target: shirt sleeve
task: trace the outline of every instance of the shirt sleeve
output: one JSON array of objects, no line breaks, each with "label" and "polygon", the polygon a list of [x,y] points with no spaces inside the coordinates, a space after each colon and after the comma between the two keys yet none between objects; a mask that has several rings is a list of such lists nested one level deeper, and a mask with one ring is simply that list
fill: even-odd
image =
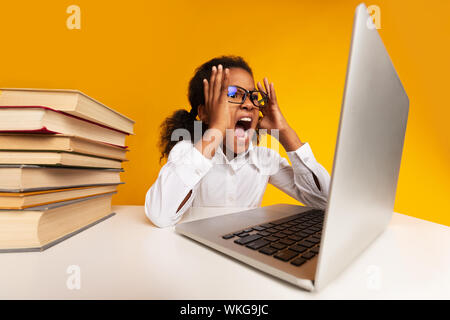
[{"label": "shirt sleeve", "polygon": [[[172,149],[169,154],[167,163],[161,169],[157,179],[147,192],[145,202],[145,212],[147,216],[156,226],[161,227],[171,226],[177,223],[183,215],[192,205],[193,200],[195,196],[195,187],[213,165],[211,160],[203,156],[194,146],[191,141],[179,141]],[[192,189],[192,194],[180,210],[177,212],[179,206]]]},{"label": "shirt sleeve", "polygon": [[[269,182],[276,187],[305,205],[322,209],[326,208],[330,181],[330,176],[326,169],[316,161],[309,144],[305,143],[301,147],[294,151],[286,152],[292,164],[292,167],[287,160],[274,151],[275,162],[278,163],[278,170],[269,177]],[[314,175],[317,179],[319,186],[315,182]]]}]

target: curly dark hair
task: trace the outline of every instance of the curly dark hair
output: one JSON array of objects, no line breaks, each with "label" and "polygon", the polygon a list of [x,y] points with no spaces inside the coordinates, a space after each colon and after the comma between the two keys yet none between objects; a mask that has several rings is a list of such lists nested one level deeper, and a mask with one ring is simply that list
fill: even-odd
[{"label": "curly dark hair", "polygon": [[[212,71],[212,66],[217,66],[220,64],[225,68],[240,68],[246,70],[253,78],[253,73],[247,62],[240,56],[228,55],[214,58],[210,60],[198,67],[189,83],[188,92],[188,97],[191,108],[190,112],[184,109],[177,110],[169,117],[165,119],[161,125],[161,132],[160,141],[161,155],[160,160],[168,156],[171,150],[178,141],[173,141],[172,135],[176,129],[186,129],[190,134],[191,141],[195,144],[194,137],[194,128],[195,122],[198,112],[198,108],[200,105],[204,105],[205,101],[203,86],[203,79],[208,79],[209,81]],[[207,124],[202,123],[202,135],[208,128]],[[183,140],[182,136],[179,140]]]}]

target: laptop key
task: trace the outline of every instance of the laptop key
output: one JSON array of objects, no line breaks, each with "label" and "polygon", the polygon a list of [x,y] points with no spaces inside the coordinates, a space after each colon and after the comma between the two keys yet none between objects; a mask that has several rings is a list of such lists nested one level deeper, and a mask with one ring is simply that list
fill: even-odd
[{"label": "laptop key", "polygon": [[297,252],[301,253],[305,252],[308,248],[298,245],[295,245],[291,246],[288,248]]},{"label": "laptop key", "polygon": [[305,247],[310,248],[314,246],[315,244],[306,240],[304,240],[298,243],[298,244]]},{"label": "laptop key", "polygon": [[310,259],[316,255],[315,253],[310,251],[311,252],[308,252],[302,255],[302,257],[306,259]]},{"label": "laptop key", "polygon": [[288,236],[288,235],[282,232],[278,232],[278,233],[272,235],[279,238],[284,238]]},{"label": "laptop key", "polygon": [[267,228],[265,228],[261,226],[256,226],[252,228],[254,229],[252,230],[261,231],[262,231],[266,229]]},{"label": "laptop key", "polygon": [[298,226],[305,227],[309,227],[313,224],[309,224],[308,222],[304,222]]},{"label": "laptop key", "polygon": [[221,237],[224,239],[229,239],[234,237],[236,235],[232,234],[228,234]]},{"label": "laptop key", "polygon": [[265,223],[267,224],[263,224],[259,226],[266,228],[270,228],[276,225],[273,224],[271,223]]},{"label": "laptop key", "polygon": [[258,232],[259,235],[264,236],[269,236],[272,234],[270,233],[265,231],[262,231]]},{"label": "laptop key", "polygon": [[276,233],[280,231],[278,230],[273,228],[269,228],[264,231],[271,233]]},{"label": "laptop key", "polygon": [[298,224],[298,222],[294,221],[289,221],[291,222],[288,222],[285,224],[291,227],[294,226]]},{"label": "laptop key", "polygon": [[310,235],[306,233],[305,233],[302,231],[298,232],[294,234],[296,235],[302,238],[302,239],[307,237]]},{"label": "laptop key", "polygon": [[315,244],[319,243],[320,241],[321,240],[313,237],[309,237],[304,240],[306,240]]},{"label": "laptop key", "polygon": [[245,237],[249,235],[249,233],[245,232],[243,232],[237,235],[239,237]]},{"label": "laptop key", "polygon": [[278,242],[280,243],[288,245],[288,246],[293,244],[296,242],[287,238],[284,239],[282,239]]},{"label": "laptop key", "polygon": [[266,246],[259,250],[259,252],[260,252],[267,255],[271,255],[278,251],[278,250],[272,247],[268,246]]},{"label": "laptop key", "polygon": [[274,255],[274,257],[283,261],[288,261],[293,258],[297,256],[298,254],[297,252],[287,249],[288,250],[281,251]]},{"label": "laptop key", "polygon": [[243,245],[247,244],[251,242],[259,239],[263,237],[262,236],[257,234],[252,234],[254,235],[249,235],[245,237],[243,237],[234,241],[234,242],[238,244]]},{"label": "laptop key", "polygon": [[310,251],[316,253],[314,254],[318,254],[320,249],[319,247],[315,247],[310,250]]},{"label": "laptop key", "polygon": [[256,250],[261,248],[265,246],[271,242],[264,239],[258,239],[258,240],[251,242],[245,246],[251,249]]},{"label": "laptop key", "polygon": [[296,266],[300,266],[304,264],[307,260],[303,258],[299,257],[291,261],[291,265],[292,264]]},{"label": "laptop key", "polygon": [[300,241],[302,238],[303,240],[303,238],[296,235],[290,235],[288,238],[288,239],[296,241]]},{"label": "laptop key", "polygon": [[264,238],[266,240],[272,242],[278,241],[280,239],[272,236],[268,236]]},{"label": "laptop key", "polygon": [[287,245],[277,242],[274,242],[270,244],[270,246],[276,248],[276,249],[281,250],[287,247]]}]

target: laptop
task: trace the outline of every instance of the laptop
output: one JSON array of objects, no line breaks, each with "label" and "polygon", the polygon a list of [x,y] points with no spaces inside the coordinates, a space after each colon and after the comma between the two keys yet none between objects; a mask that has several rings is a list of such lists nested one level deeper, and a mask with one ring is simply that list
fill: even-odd
[{"label": "laptop", "polygon": [[278,204],[225,215],[178,224],[174,230],[179,233],[271,275],[284,280],[309,291],[320,290],[336,277],[385,230],[392,216],[409,108],[409,100],[379,35],[363,3],[356,8],[348,64],[328,200],[326,210],[287,204]]}]

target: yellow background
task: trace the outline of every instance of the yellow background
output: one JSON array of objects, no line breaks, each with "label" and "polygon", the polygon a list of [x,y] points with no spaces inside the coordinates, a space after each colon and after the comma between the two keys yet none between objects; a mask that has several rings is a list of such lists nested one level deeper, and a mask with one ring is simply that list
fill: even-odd
[{"label": "yellow background", "polygon": [[[310,143],[317,159],[331,172],[354,13],[358,1],[345,0],[211,1],[89,1],[85,0],[48,1],[3,1],[0,9],[1,43],[1,87],[67,88],[78,89],[135,120],[135,135],[126,139],[131,151],[122,178],[126,183],[114,198],[114,204],[143,205],[145,193],[157,177],[160,168],[158,146],[159,124],[177,108],[188,107],[187,86],[195,68],[210,58],[224,54],[242,55],[253,68],[257,81],[266,76],[274,83],[282,110],[302,140]],[[395,208],[398,212],[450,226],[450,124],[449,120],[450,28],[450,0],[407,1],[377,0],[366,4],[379,6],[381,10],[381,35],[411,101],[409,118]],[[66,26],[66,8],[73,3],[81,7],[81,30],[69,30]],[[269,186],[262,205],[279,202],[296,203],[292,198]]]}]

